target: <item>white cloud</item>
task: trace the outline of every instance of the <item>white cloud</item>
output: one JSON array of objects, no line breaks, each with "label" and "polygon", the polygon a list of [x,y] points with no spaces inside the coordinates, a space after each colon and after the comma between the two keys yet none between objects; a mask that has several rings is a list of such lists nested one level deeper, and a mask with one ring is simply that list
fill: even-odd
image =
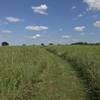
[{"label": "white cloud", "polygon": [[30,38],[35,39],[40,37],[40,34],[37,34],[33,36]]},{"label": "white cloud", "polygon": [[60,28],[59,31],[63,31],[63,28]]},{"label": "white cloud", "polygon": [[12,31],[10,30],[0,30],[0,33],[12,33]]},{"label": "white cloud", "polygon": [[25,36],[25,38],[30,39],[36,39],[42,36],[39,34],[35,34],[37,35],[29,36]]},{"label": "white cloud", "polygon": [[89,7],[88,11],[89,10],[100,10],[100,0],[83,0],[83,2],[87,4]]},{"label": "white cloud", "polygon": [[86,27],[84,26],[77,26],[79,27],[75,27],[74,30],[78,32],[83,32],[84,31]]},{"label": "white cloud", "polygon": [[20,22],[22,20],[16,17],[7,17],[5,18],[7,22],[16,23],[16,22]]},{"label": "white cloud", "polygon": [[66,38],[67,39],[71,38],[71,36],[67,35],[63,35],[62,38]]},{"label": "white cloud", "polygon": [[49,14],[47,13],[48,7],[46,4],[42,4],[39,6],[32,6],[33,12],[44,15],[45,15]]},{"label": "white cloud", "polygon": [[40,31],[47,30],[49,28],[45,26],[44,26],[32,25],[34,26],[29,25],[28,27],[27,25],[25,29],[29,31]]},{"label": "white cloud", "polygon": [[72,9],[76,9],[76,6],[72,6]]},{"label": "white cloud", "polygon": [[100,28],[100,21],[96,21],[94,24],[95,27]]},{"label": "white cloud", "polygon": [[84,16],[81,12],[78,16],[79,17],[83,17]]},{"label": "white cloud", "polygon": [[36,37],[40,37],[40,34],[36,34]]}]

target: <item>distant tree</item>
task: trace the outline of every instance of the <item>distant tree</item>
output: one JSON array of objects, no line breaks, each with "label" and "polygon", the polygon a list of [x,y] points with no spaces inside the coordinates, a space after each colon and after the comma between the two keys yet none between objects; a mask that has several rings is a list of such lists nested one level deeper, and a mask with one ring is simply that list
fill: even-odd
[{"label": "distant tree", "polygon": [[100,45],[100,43],[95,43],[95,45]]},{"label": "distant tree", "polygon": [[75,43],[70,44],[73,45],[100,45],[100,43],[93,43],[81,42],[77,42]]},{"label": "distant tree", "polygon": [[41,43],[41,46],[45,46],[44,43]]},{"label": "distant tree", "polygon": [[26,44],[22,44],[22,46],[26,46]]},{"label": "distant tree", "polygon": [[86,42],[77,42],[75,43],[70,44],[72,45],[88,45],[88,43]]},{"label": "distant tree", "polygon": [[49,43],[49,45],[55,45],[53,43]]},{"label": "distant tree", "polygon": [[2,44],[0,45],[5,46],[9,46],[9,43],[7,42],[2,42]]}]

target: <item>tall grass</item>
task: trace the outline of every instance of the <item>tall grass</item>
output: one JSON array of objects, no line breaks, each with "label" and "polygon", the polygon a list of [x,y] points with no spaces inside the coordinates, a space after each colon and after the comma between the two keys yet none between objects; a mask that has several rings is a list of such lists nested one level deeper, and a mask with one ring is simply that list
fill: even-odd
[{"label": "tall grass", "polygon": [[87,95],[85,92],[84,86],[80,80],[77,76],[77,74],[70,65],[58,57],[48,52],[44,49],[38,46],[25,46],[21,47],[0,47],[0,100],[85,100],[87,99]]},{"label": "tall grass", "polygon": [[100,46],[82,46],[78,45],[80,46],[52,46],[47,48],[50,52],[54,52],[53,53],[58,55],[59,56],[73,65],[74,69],[78,70],[76,71],[80,73],[83,78],[84,76],[84,81],[86,81],[85,83],[88,87],[87,89],[88,93],[92,95],[92,98],[90,99],[96,100],[100,100]]}]

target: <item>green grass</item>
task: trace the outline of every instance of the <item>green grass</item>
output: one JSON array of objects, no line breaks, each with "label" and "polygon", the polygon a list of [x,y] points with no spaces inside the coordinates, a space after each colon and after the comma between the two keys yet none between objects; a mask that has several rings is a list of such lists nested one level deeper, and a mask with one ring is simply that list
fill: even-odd
[{"label": "green grass", "polygon": [[78,76],[78,74],[77,73],[69,63],[65,61],[53,54],[52,54],[45,49],[41,47],[37,46],[24,46],[22,47],[0,47],[0,100],[87,100],[88,98],[86,92],[85,86]]},{"label": "green grass", "polygon": [[81,77],[79,77],[83,79],[87,82],[84,83],[87,85],[87,89],[88,93],[89,94],[91,95],[93,100],[100,100],[100,46],[84,46],[86,45],[82,46],[81,45],[75,46],[77,45],[73,46],[66,46],[62,45],[64,46],[51,46],[47,47],[47,49],[49,52],[53,52],[52,53],[57,55],[63,59],[70,63],[77,72],[78,73],[79,73]]}]

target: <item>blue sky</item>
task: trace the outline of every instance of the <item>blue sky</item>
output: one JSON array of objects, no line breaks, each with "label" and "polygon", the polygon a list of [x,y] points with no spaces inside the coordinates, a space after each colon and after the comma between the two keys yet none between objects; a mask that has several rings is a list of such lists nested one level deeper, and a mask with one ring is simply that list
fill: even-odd
[{"label": "blue sky", "polygon": [[86,42],[100,42],[100,0],[9,0],[9,2],[6,0],[0,0],[0,42],[6,41],[12,44],[38,44],[43,43],[47,44],[51,42],[58,43],[68,43],[81,41]]}]

